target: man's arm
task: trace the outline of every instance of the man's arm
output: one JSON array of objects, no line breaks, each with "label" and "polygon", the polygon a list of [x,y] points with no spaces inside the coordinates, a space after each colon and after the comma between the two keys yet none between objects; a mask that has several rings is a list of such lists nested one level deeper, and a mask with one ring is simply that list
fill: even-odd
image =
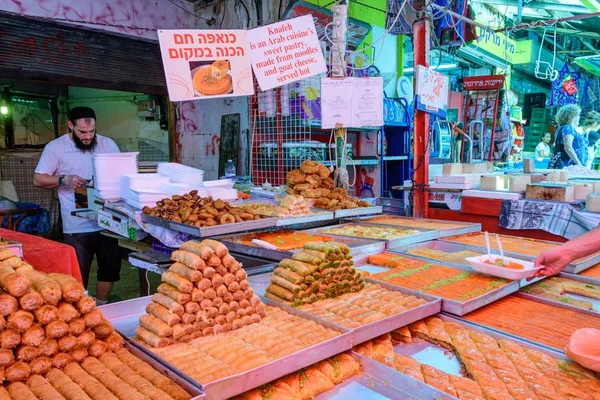
[{"label": "man's arm", "polygon": [[536,276],[550,276],[560,273],[568,265],[575,260],[586,257],[595,253],[600,252],[600,227],[598,227],[556,248],[543,252],[535,261],[535,267],[544,266],[544,268],[536,273]]},{"label": "man's arm", "polygon": [[55,176],[44,174],[39,173],[35,173],[33,178],[33,182],[36,187],[48,189],[59,187],[59,176]]}]

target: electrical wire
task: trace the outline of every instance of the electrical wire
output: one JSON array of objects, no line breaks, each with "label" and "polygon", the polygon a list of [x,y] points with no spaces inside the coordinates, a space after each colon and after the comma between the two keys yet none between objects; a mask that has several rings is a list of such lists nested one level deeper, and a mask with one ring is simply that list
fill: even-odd
[{"label": "electrical wire", "polygon": [[219,25],[219,29],[222,29],[222,26],[225,18],[226,10],[227,9],[225,5],[223,8],[222,17]]},{"label": "electrical wire", "polygon": [[246,28],[249,28],[251,23],[251,17],[248,9],[244,2],[245,1],[239,0],[240,5],[241,4],[245,11],[247,17],[247,21]]},{"label": "electrical wire", "polygon": [[[168,0],[169,2],[179,8],[186,13],[198,19],[202,20],[206,22],[210,20],[197,15],[196,14],[189,11],[179,4],[174,0]],[[151,30],[155,30],[157,29],[153,29]]]}]

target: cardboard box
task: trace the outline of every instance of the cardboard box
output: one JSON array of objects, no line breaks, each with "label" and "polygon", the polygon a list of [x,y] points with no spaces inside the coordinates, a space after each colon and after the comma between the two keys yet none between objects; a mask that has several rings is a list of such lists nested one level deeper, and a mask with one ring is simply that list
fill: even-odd
[{"label": "cardboard box", "polygon": [[101,228],[108,230],[131,240],[138,241],[146,237],[148,234],[140,228],[134,219],[122,214],[106,209],[98,210],[98,223]]},{"label": "cardboard box", "polygon": [[462,174],[463,172],[463,164],[457,163],[445,163],[447,164],[443,164],[443,175],[451,175]]},{"label": "cardboard box", "polygon": [[526,194],[526,199],[540,200],[564,202],[575,202],[574,189],[576,188],[572,185],[559,183],[542,183],[540,184],[531,184],[527,185]]},{"label": "cardboard box", "polygon": [[480,179],[480,190],[490,190],[501,191],[507,189],[507,181],[505,176],[482,176]]}]

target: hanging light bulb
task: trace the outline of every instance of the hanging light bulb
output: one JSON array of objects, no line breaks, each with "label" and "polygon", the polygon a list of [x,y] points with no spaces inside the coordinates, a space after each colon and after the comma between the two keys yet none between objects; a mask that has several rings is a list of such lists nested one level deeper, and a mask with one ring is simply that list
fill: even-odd
[{"label": "hanging light bulb", "polygon": [[7,115],[9,112],[9,108],[10,100],[11,96],[8,87],[5,87],[3,92],[2,93],[0,103],[0,114],[3,115]]}]

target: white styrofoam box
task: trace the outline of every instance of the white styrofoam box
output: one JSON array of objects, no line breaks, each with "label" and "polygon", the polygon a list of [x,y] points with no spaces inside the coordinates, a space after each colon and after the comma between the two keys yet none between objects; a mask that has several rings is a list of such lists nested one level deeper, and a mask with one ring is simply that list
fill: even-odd
[{"label": "white styrofoam box", "polygon": [[433,182],[429,184],[430,189],[464,189],[462,190],[474,189],[478,187],[478,184],[474,183],[457,183],[453,184],[449,183],[439,183]]},{"label": "white styrofoam box", "polygon": [[121,199],[120,190],[97,190],[98,196],[101,200],[110,202],[114,202],[119,200]]},{"label": "white styrofoam box", "polygon": [[485,190],[507,190],[507,182],[505,176],[496,175],[494,176],[481,176],[480,181],[480,189]]},{"label": "white styrofoam box", "polygon": [[459,163],[444,163],[442,169],[443,167],[443,175],[449,175],[462,174],[463,172],[463,164]]},{"label": "white styrofoam box", "polygon": [[578,181],[580,182],[575,182],[575,188],[574,192],[575,200],[585,200],[588,196],[588,195],[592,194],[594,190],[594,186],[592,183],[582,182]]},{"label": "white styrofoam box", "polygon": [[434,180],[432,179],[436,176],[443,175],[443,169],[444,165],[442,164],[430,164],[429,167],[429,180]]},{"label": "white styrofoam box", "polygon": [[238,192],[236,189],[232,189],[219,187],[215,187],[213,188],[208,188],[208,195],[216,200],[220,199],[224,201],[232,201],[237,200],[238,196]]},{"label": "white styrofoam box", "polygon": [[600,193],[593,193],[589,195],[588,195],[586,199],[586,211],[600,213]]},{"label": "white styrofoam box", "polygon": [[146,206],[151,208],[156,207],[156,201],[138,201],[131,199],[125,199],[125,202],[132,207],[136,209],[141,210]]},{"label": "white styrofoam box", "polygon": [[204,171],[177,163],[159,163],[157,169],[158,174],[165,176],[168,176],[173,183],[182,183],[192,185],[202,185],[204,176]]},{"label": "white styrofoam box", "polygon": [[512,192],[521,192],[526,191],[527,185],[531,183],[531,175],[526,174],[522,175],[512,175],[508,176],[508,190]]},{"label": "white styrofoam box", "polygon": [[189,185],[181,183],[175,183],[169,182],[171,183],[165,183],[161,184],[159,190],[172,196],[175,195],[183,195],[192,191],[193,190],[197,190],[200,197],[208,197],[208,190],[202,187],[199,187],[195,185]]},{"label": "white styrofoam box", "polygon": [[445,184],[479,184],[481,176],[480,174],[461,174],[459,175],[446,175],[436,176],[434,179],[436,183]]},{"label": "white styrofoam box", "polygon": [[162,183],[169,183],[169,177],[164,176],[157,174],[151,173],[153,174],[141,174],[121,175],[121,190],[127,192],[125,191],[129,189],[136,190],[159,190]]},{"label": "white styrofoam box", "polygon": [[472,197],[493,199],[514,200],[518,200],[524,197],[523,193],[503,191],[489,190],[465,190],[462,194],[463,197]]},{"label": "white styrofoam box", "polygon": [[231,179],[220,179],[222,180],[205,181],[204,183],[204,187],[207,188],[224,188],[229,189],[233,188],[235,182]]}]

